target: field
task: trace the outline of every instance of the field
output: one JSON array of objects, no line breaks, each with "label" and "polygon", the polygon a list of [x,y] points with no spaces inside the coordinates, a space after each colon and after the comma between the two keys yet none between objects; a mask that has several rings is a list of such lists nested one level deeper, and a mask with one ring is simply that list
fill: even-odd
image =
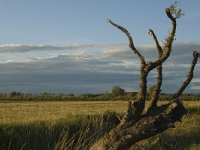
[{"label": "field", "polygon": [[78,102],[8,102],[4,102],[0,103],[0,124],[27,123],[39,121],[56,121],[60,119],[70,119],[74,117],[72,116],[85,115],[100,115],[104,112],[109,110],[111,111],[115,111],[119,113],[125,112],[127,104],[126,102],[117,101],[115,102],[94,102],[90,101],[84,102],[76,101]]},{"label": "field", "polygon": [[[86,149],[89,144],[97,138],[101,136],[115,125],[114,119],[115,111],[118,115],[125,113],[127,104],[125,101],[115,101],[93,102],[89,101],[81,102],[55,102],[0,102],[0,149],[31,149],[35,150],[42,149],[40,150],[51,149]],[[148,140],[143,141],[140,144],[138,149],[144,149],[148,148],[155,149],[200,149],[200,102],[196,101],[188,101],[184,102],[190,112],[183,118],[182,123],[177,123],[176,128],[167,131]]]}]

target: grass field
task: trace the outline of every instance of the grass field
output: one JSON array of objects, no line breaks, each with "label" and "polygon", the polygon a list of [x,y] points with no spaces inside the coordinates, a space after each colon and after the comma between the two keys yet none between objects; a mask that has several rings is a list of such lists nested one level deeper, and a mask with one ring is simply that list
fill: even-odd
[{"label": "grass field", "polygon": [[[40,150],[51,149],[87,149],[87,145],[96,138],[97,138],[114,126],[114,122],[111,118],[114,110],[118,115],[126,112],[127,102],[122,101],[96,102],[78,102],[0,102],[0,149],[31,149],[35,150],[42,149]],[[191,150],[200,149],[200,102],[195,101],[187,102],[184,102],[190,112],[183,118],[182,123],[177,123],[176,128],[163,133],[143,142],[141,145],[144,145],[145,149],[147,145],[153,149],[189,149]]]},{"label": "grass field", "polygon": [[72,116],[85,115],[100,115],[109,110],[110,111],[114,111],[118,113],[122,113],[126,111],[127,102],[118,101],[114,102],[110,101],[110,102],[101,101],[95,102],[91,101],[81,102],[80,101],[74,102],[54,102],[48,101],[50,102],[0,102],[0,124],[11,124],[16,123],[20,124],[33,122],[40,121],[49,121],[51,122],[59,120],[64,118],[65,119],[70,119],[74,117]]}]

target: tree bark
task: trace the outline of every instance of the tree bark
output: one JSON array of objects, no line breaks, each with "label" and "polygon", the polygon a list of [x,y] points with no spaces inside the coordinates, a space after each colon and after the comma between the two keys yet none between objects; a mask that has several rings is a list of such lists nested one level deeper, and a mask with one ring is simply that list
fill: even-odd
[{"label": "tree bark", "polygon": [[181,104],[178,100],[173,102],[167,107],[166,107],[161,111],[157,111],[157,113],[153,115],[149,115],[147,114],[141,117],[137,122],[133,121],[128,122],[119,125],[115,128],[110,131],[106,136],[101,139],[91,147],[91,150],[124,150],[128,149],[134,145],[136,143],[141,140],[146,139],[164,131],[168,129],[169,128],[174,128],[174,123],[177,121],[181,120],[182,116],[187,112],[185,108],[182,103]]}]

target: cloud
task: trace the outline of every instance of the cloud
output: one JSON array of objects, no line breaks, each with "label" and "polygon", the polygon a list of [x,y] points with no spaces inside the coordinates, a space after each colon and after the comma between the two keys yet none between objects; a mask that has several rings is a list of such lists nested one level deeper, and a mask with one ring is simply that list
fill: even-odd
[{"label": "cloud", "polygon": [[191,81],[193,83],[200,83],[200,78],[196,78]]},{"label": "cloud", "polygon": [[[129,90],[137,90],[139,78],[140,68],[139,58],[130,50],[126,44],[112,44],[108,45],[98,44],[82,44],[65,46],[39,45],[15,45],[1,46],[0,51],[1,54],[0,59],[0,68],[1,72],[0,83],[0,91],[10,91],[11,89],[24,91],[31,90],[38,92],[47,90],[61,92],[90,92],[107,91],[112,88],[113,85],[119,85]],[[174,92],[186,78],[192,58],[192,52],[200,47],[200,43],[175,43],[170,58],[164,63],[163,70],[164,78],[163,87],[163,91],[168,92]],[[157,52],[155,46],[151,45],[146,45],[137,47],[145,57],[148,60],[157,60]],[[200,64],[197,64],[195,71],[195,76],[193,82],[194,85],[188,90],[191,91],[198,92],[196,83],[199,83]],[[157,75],[156,71],[150,73],[148,84],[155,84],[155,79]]]},{"label": "cloud", "polygon": [[93,44],[77,45],[79,44],[66,46],[58,45],[43,45],[41,44],[37,45],[33,45],[17,44],[8,44],[6,45],[0,45],[0,53],[22,53],[34,51],[48,51],[65,50],[78,50],[84,48],[88,48],[96,46]]},{"label": "cloud", "polygon": [[191,89],[194,90],[200,90],[200,86],[191,86]]}]

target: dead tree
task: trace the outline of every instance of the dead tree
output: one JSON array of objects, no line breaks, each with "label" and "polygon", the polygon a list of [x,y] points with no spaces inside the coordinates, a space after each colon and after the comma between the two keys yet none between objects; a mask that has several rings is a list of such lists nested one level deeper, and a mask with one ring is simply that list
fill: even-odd
[{"label": "dead tree", "polygon": [[[183,115],[187,114],[187,111],[179,97],[190,82],[193,77],[193,72],[199,56],[200,54],[194,50],[193,54],[193,58],[187,79],[185,80],[175,94],[171,97],[171,101],[167,104],[160,106],[157,105],[161,89],[162,81],[162,65],[165,61],[170,55],[173,41],[175,36],[177,23],[176,22],[177,18],[181,17],[182,13],[180,8],[178,11],[173,3],[170,8],[166,8],[165,12],[167,16],[171,21],[171,30],[163,46],[160,45],[154,32],[151,28],[148,33],[152,36],[156,46],[158,53],[158,59],[152,62],[147,62],[143,56],[135,46],[132,38],[127,29],[109,20],[108,21],[111,25],[115,27],[124,33],[128,37],[129,45],[130,49],[139,57],[141,63],[140,74],[140,84],[138,94],[136,100],[131,100],[128,105],[128,109],[126,114],[117,126],[110,131],[110,132],[100,139],[93,145],[92,145],[91,149],[95,150],[99,149],[104,150],[122,150],[129,149],[134,146],[134,144],[141,140],[146,139],[162,132],[170,128],[175,128],[175,122],[180,121]],[[144,112],[145,105],[147,96],[147,77],[150,71],[157,68],[157,83],[151,101],[151,103],[146,112]]]}]

